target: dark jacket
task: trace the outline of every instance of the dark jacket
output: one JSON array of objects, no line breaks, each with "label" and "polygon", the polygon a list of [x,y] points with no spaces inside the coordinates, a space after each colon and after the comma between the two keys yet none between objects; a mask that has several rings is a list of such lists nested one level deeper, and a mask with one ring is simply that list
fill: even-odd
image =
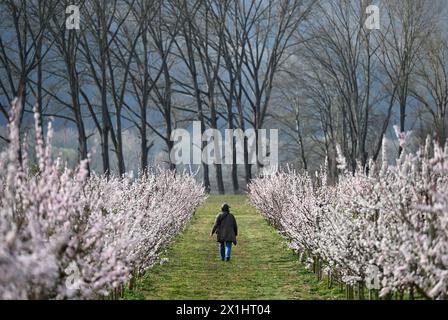
[{"label": "dark jacket", "polygon": [[231,213],[224,211],[217,215],[212,231],[212,236],[216,231],[217,235],[217,241],[219,242],[232,241],[236,246],[237,242],[236,237],[238,234],[237,223],[235,217]]}]

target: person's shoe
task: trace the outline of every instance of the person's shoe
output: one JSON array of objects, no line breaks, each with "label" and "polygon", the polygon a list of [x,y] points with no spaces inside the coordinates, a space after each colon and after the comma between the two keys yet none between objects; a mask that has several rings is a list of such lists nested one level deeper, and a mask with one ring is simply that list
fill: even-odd
[{"label": "person's shoe", "polygon": [[227,257],[226,260],[227,262],[230,261],[230,257]]}]

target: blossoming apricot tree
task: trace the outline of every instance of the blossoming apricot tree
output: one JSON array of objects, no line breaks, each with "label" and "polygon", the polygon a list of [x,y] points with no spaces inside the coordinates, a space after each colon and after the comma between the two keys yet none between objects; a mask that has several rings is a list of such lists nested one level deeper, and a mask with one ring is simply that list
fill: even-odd
[{"label": "blossoming apricot tree", "polygon": [[71,170],[52,158],[51,140],[53,133],[50,122],[45,143],[37,111],[35,115],[37,174],[32,174],[29,169],[27,148],[20,149],[18,118],[20,114],[21,102],[16,98],[12,103],[12,110],[9,125],[9,146],[0,155],[0,299],[88,298],[104,295],[128,282],[133,274],[151,267],[163,247],[182,230],[196,208],[205,198],[204,188],[190,175],[161,170],[154,170],[143,173],[136,179],[88,175],[87,160],[81,162],[76,169]]},{"label": "blossoming apricot tree", "polygon": [[[370,161],[368,173],[360,169],[353,173],[345,170],[345,159],[340,153],[338,157],[340,173],[337,184],[329,185],[325,168],[313,178],[307,172],[299,173],[289,170],[254,180],[249,189],[250,200],[269,221],[289,239],[293,248],[301,252],[305,252],[322,262],[324,269],[330,273],[339,275],[340,280],[350,286],[357,285],[359,294],[364,292],[363,286],[371,281],[372,266],[376,271],[379,293],[383,297],[395,292],[407,293],[412,297],[415,292],[427,298],[448,299],[448,149],[428,142],[414,154],[403,153],[394,166],[389,166],[384,153],[381,167]],[[401,146],[405,148],[407,135],[397,134]]]}]

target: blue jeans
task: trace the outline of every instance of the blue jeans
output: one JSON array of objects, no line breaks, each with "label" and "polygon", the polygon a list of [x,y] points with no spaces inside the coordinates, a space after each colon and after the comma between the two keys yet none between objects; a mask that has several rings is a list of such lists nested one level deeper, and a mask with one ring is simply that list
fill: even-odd
[{"label": "blue jeans", "polygon": [[226,258],[230,259],[231,255],[232,243],[231,241],[228,241],[224,242],[220,242],[220,255],[222,260],[225,260]]}]

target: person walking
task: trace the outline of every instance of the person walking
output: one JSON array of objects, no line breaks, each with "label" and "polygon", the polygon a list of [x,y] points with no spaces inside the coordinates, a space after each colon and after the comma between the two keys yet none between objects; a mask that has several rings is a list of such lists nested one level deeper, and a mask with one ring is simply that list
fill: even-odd
[{"label": "person walking", "polygon": [[217,240],[220,244],[219,248],[222,261],[229,261],[231,257],[232,244],[236,245],[237,243],[238,229],[236,220],[234,216],[230,211],[230,206],[226,203],[224,203],[221,208],[221,212],[217,216],[211,233],[211,237],[216,232],[217,236]]}]

